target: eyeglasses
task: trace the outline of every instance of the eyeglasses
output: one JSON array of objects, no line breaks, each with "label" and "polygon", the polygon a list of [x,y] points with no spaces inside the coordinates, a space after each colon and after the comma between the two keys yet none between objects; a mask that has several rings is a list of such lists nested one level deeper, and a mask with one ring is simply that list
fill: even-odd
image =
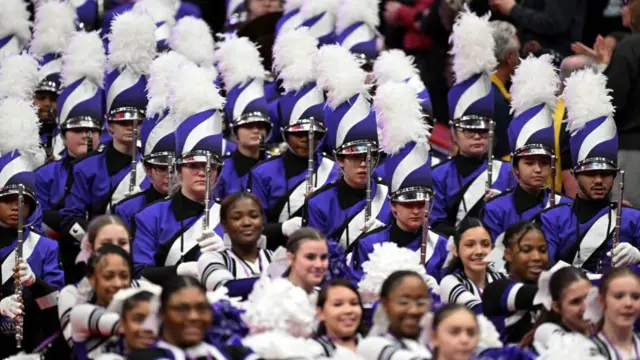
[{"label": "eyeglasses", "polygon": [[[192,173],[195,174],[199,173],[201,171],[206,171],[206,165],[207,164],[198,162],[199,163],[190,163],[184,164],[184,167]],[[217,171],[217,167],[214,163],[211,166],[211,173],[213,173]]]},{"label": "eyeglasses", "polygon": [[396,304],[399,306],[407,307],[413,305],[417,307],[427,307],[429,306],[431,302],[429,298],[422,298],[416,299],[405,297],[398,297],[396,300]]},{"label": "eyeglasses", "polygon": [[472,139],[477,135],[478,135],[483,139],[487,139],[489,136],[489,132],[488,130],[468,129],[460,129],[460,130],[464,137],[468,139]]},{"label": "eyeglasses", "polygon": [[205,303],[189,304],[183,303],[181,304],[168,306],[170,310],[181,314],[187,314],[192,311],[194,311],[199,314],[204,314],[213,311],[209,304]]}]

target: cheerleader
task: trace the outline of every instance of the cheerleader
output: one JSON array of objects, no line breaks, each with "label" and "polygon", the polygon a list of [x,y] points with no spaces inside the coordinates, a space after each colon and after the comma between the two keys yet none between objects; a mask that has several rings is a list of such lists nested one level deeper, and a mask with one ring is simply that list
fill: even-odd
[{"label": "cheerleader", "polygon": [[316,290],[324,278],[328,267],[328,246],[327,239],[318,231],[312,228],[302,228],[292,234],[287,242],[286,255],[288,267],[284,275],[290,282],[304,290],[309,295],[314,294]]},{"label": "cheerleader", "polygon": [[231,291],[230,297],[238,296],[238,292],[248,294],[251,290],[254,281],[235,282],[232,280],[252,279],[258,277],[267,270],[273,255],[272,251],[259,248],[258,244],[264,224],[263,211],[259,199],[251,193],[239,192],[225,198],[220,207],[220,219],[226,235],[230,240],[230,247],[220,252],[203,253],[198,262],[199,279],[208,291],[212,291],[226,285]]},{"label": "cheerleader", "polygon": [[116,294],[107,310],[116,313],[120,316],[119,343],[118,355],[127,355],[138,349],[147,349],[151,347],[156,340],[158,330],[153,321],[147,321],[150,317],[155,316],[154,311],[158,311],[154,307],[159,300],[159,296],[162,291],[161,287],[149,284],[144,288],[133,288],[120,290]]},{"label": "cheerleader", "polygon": [[[374,315],[378,326],[382,326],[380,334],[373,333],[357,344],[357,353],[365,359],[374,360],[383,357],[391,359],[414,359],[429,360],[433,359],[433,355],[418,339],[421,332],[421,321],[424,315],[430,310],[431,300],[428,287],[421,275],[410,271],[395,271],[381,285],[379,308],[375,311],[383,313]],[[387,321],[379,321],[385,316]]]},{"label": "cheerleader", "polygon": [[494,281],[486,286],[482,296],[482,307],[484,315],[490,319],[500,333],[500,338],[506,345],[520,342],[524,335],[532,329],[537,316],[538,307],[533,304],[534,297],[538,289],[537,284],[538,279],[548,263],[548,257],[546,240],[538,224],[530,222],[522,222],[510,226],[505,233],[504,242],[505,249],[504,258],[509,271],[508,278]]},{"label": "cheerleader", "polygon": [[[466,216],[477,216],[485,201],[493,196],[515,186],[515,180],[509,163],[487,158],[489,151],[489,135],[493,114],[494,96],[490,76],[497,64],[494,54],[495,45],[488,17],[480,18],[468,11],[461,11],[453,27],[452,38],[453,68],[455,73],[456,83],[449,92],[449,108],[453,138],[458,147],[458,154],[449,160],[441,163],[433,169],[433,187],[436,195],[431,216],[432,225],[435,231],[448,237],[455,233],[455,228]],[[487,184],[489,180],[488,161],[492,162],[491,184]]]},{"label": "cheerleader", "polygon": [[479,324],[475,313],[467,307],[461,304],[454,304],[452,303],[439,308],[434,314],[432,321],[430,338],[433,349],[433,360],[468,360],[472,358],[477,346],[479,342]]},{"label": "cheerleader", "polygon": [[448,274],[440,282],[441,299],[442,303],[457,303],[465,306],[482,315],[482,296],[487,285],[497,280],[505,279],[505,275],[491,271],[488,267],[485,259],[492,247],[490,235],[482,222],[475,218],[467,218],[458,225],[453,240],[453,261],[448,267]]},{"label": "cheerleader", "polygon": [[602,327],[593,340],[600,354],[611,360],[631,360],[640,358],[640,337],[633,331],[633,327],[640,314],[640,276],[630,268],[613,268],[601,279],[597,300],[602,310]]}]

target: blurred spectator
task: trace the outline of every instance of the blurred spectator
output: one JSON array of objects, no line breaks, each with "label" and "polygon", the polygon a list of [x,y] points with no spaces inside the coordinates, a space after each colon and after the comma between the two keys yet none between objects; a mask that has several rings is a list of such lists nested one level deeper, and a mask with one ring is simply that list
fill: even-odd
[{"label": "blurred spectator", "polygon": [[602,71],[610,61],[612,55],[617,45],[628,36],[628,33],[620,32],[615,32],[604,37],[598,34],[592,49],[581,43],[575,43],[571,45],[572,50],[577,54],[583,56],[587,56],[595,61],[596,64],[602,65],[600,70]]},{"label": "blurred spectator", "polygon": [[245,0],[245,9],[247,9],[247,22],[251,21],[259,17],[270,13],[279,12],[283,10],[283,0]]},{"label": "blurred spectator", "polygon": [[422,52],[431,48],[431,39],[420,32],[419,25],[422,17],[427,15],[435,0],[414,0],[408,2],[405,0],[404,3],[397,1],[386,1],[384,11],[384,19],[387,24],[402,28],[407,31],[403,35],[402,48],[408,53],[414,55],[418,52]]}]

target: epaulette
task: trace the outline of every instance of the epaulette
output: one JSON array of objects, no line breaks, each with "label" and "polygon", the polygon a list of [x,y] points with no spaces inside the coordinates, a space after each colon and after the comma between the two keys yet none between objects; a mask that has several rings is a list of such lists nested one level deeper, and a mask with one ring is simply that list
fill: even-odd
[{"label": "epaulette", "polygon": [[325,191],[337,186],[339,180],[335,180],[325,184],[308,195],[307,200],[310,200],[316,196],[324,192]]},{"label": "epaulette", "polygon": [[262,165],[275,160],[279,159],[284,155],[282,154],[271,157],[269,157],[259,162],[252,168],[250,172]]},{"label": "epaulette", "polygon": [[374,182],[387,186],[388,186],[388,185],[384,179],[380,177],[373,177]]},{"label": "epaulette", "polygon": [[454,157],[451,157],[446,160],[444,160],[438,164],[437,164],[431,168],[432,171],[445,164],[447,164],[454,160]]},{"label": "epaulette", "polygon": [[72,163],[74,165],[84,160],[100,154],[104,153],[106,149],[106,145],[104,144],[100,144],[97,148],[81,157],[74,160]]},{"label": "epaulette", "polygon": [[120,205],[130,200],[140,196],[144,195],[144,191],[141,191],[134,194],[128,196],[118,202],[112,206],[113,209],[117,208]]},{"label": "epaulette", "polygon": [[485,205],[495,200],[509,195],[513,193],[515,189],[509,189],[497,195],[490,198],[485,204]]},{"label": "epaulette", "polygon": [[538,215],[534,218],[539,219],[541,215],[547,213],[547,212],[555,210],[561,207],[567,206],[571,206],[574,204],[570,203],[559,203],[554,206],[556,207],[550,207],[545,209],[538,213]]}]

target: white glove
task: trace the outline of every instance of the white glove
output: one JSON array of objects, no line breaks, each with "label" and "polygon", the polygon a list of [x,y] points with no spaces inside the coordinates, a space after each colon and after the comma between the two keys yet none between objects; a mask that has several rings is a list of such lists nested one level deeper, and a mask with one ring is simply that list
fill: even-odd
[{"label": "white glove", "polygon": [[300,217],[296,217],[289,219],[282,223],[281,229],[284,236],[288,237],[289,236],[293,233],[298,230],[302,227],[302,218]]},{"label": "white glove", "polygon": [[19,279],[21,284],[27,287],[31,286],[36,281],[36,277],[28,263],[26,261],[22,261],[17,267]]},{"label": "white glove", "polygon": [[369,221],[364,224],[360,229],[360,231],[365,232],[371,231],[379,227],[384,227],[385,225],[377,219],[372,217]]},{"label": "white glove", "polygon": [[436,279],[433,277],[429,275],[426,275],[426,282],[429,289],[431,289],[432,293],[438,295],[440,295],[440,287]]},{"label": "white glove", "polygon": [[216,252],[223,251],[225,248],[224,240],[220,237],[211,229],[205,229],[200,235],[197,239],[198,244],[201,249],[201,253],[212,252]]},{"label": "white glove", "polygon": [[615,267],[621,267],[626,266],[632,264],[636,264],[640,263],[640,250],[639,250],[629,243],[621,242],[612,250],[606,254],[612,258],[612,265]]},{"label": "white glove", "polygon": [[178,265],[176,271],[178,276],[187,276],[192,277],[197,279],[199,274],[198,271],[198,266],[197,262],[186,262]]},{"label": "white glove", "polygon": [[0,302],[0,316],[8,317],[15,320],[16,317],[22,314],[22,310],[23,306],[19,299],[19,295],[13,295],[3,298]]}]

